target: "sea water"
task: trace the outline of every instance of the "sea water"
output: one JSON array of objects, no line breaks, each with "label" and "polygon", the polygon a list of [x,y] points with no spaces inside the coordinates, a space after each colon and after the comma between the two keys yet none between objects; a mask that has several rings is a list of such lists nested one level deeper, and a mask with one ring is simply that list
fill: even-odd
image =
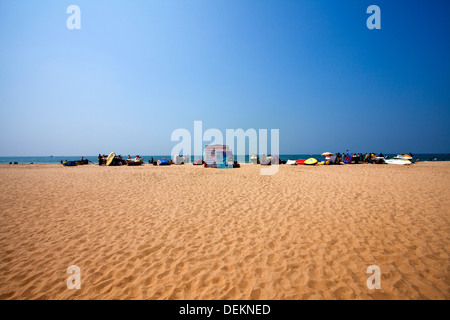
[{"label": "sea water", "polygon": [[[16,157],[12,156],[13,157],[0,157],[0,164],[7,164],[17,162],[20,164],[45,164],[60,163],[66,161],[76,161],[81,159],[81,156],[58,156],[46,157],[28,156],[29,157],[20,156]],[[450,153],[445,154],[437,153],[435,154],[412,154],[415,162],[418,158],[421,161],[431,161],[436,158],[440,161],[450,161]],[[315,158],[320,161],[324,160],[326,158],[316,154],[292,154],[288,155],[279,155],[280,159],[284,161],[289,160]],[[153,162],[163,158],[170,160],[172,156],[168,155],[146,155],[140,157],[144,158],[144,162],[146,163],[153,158]],[[249,163],[250,156],[246,155],[247,156],[235,156],[234,159],[240,163]],[[82,156],[93,163],[98,164],[97,156]],[[198,160],[202,156],[191,156],[191,162]],[[392,157],[396,156],[396,154],[385,154],[385,156]],[[126,159],[127,155],[123,158]]]}]

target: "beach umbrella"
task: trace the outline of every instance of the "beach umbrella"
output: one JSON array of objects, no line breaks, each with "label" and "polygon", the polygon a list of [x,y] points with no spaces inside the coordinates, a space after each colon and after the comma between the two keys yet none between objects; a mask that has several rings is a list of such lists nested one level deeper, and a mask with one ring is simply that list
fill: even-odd
[{"label": "beach umbrella", "polygon": [[333,156],[333,153],[329,152],[325,152],[321,154],[321,156],[325,156],[325,157],[329,156]]}]

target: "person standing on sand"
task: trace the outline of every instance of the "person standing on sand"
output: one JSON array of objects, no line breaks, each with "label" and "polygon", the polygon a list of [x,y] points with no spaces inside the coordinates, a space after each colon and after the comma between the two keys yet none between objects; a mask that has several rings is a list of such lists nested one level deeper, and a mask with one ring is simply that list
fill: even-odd
[{"label": "person standing on sand", "polygon": [[102,160],[103,158],[101,154],[98,155],[98,161],[100,167],[102,164]]}]

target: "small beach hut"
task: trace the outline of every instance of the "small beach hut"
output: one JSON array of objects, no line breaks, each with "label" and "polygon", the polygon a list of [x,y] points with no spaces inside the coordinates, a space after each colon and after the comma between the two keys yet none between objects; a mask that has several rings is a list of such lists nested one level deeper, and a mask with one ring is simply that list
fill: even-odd
[{"label": "small beach hut", "polygon": [[227,145],[210,145],[205,147],[205,167],[226,168],[233,168],[234,160],[233,154]]}]

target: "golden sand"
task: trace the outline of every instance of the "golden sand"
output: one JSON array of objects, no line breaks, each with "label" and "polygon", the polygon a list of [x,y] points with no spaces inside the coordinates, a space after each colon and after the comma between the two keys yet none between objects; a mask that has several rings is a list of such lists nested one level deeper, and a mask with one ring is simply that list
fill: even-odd
[{"label": "golden sand", "polygon": [[[147,165],[139,167],[101,167],[94,165],[67,167],[59,165],[0,165],[0,299],[450,299],[450,222],[450,163],[418,163],[408,167],[385,165],[294,166],[281,165],[277,175],[260,176],[260,166],[247,165],[231,170],[207,169],[190,165],[163,167]],[[68,290],[66,268],[75,264],[81,268],[81,290]],[[369,265],[378,265],[381,270],[381,289],[367,289],[367,269]]]}]

